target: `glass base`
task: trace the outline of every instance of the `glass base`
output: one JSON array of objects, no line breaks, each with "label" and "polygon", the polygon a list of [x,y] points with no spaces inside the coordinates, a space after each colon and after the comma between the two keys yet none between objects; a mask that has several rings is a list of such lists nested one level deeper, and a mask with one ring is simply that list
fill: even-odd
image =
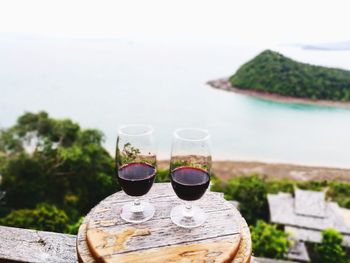
[{"label": "glass base", "polygon": [[200,208],[196,206],[192,206],[190,215],[188,212],[188,210],[185,205],[178,205],[172,209],[170,216],[173,223],[181,227],[186,228],[193,228],[197,227],[201,225],[205,222],[207,217],[203,210]]},{"label": "glass base", "polygon": [[135,203],[128,203],[123,206],[122,209],[120,216],[124,221],[132,223],[139,223],[144,222],[150,219],[154,216],[155,210],[154,206],[147,202],[141,201],[139,201],[136,206]]}]

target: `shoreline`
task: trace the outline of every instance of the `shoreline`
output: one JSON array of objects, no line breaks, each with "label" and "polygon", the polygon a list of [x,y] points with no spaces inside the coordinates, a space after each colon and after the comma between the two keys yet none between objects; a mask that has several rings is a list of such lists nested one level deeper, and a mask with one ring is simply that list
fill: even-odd
[{"label": "shoreline", "polygon": [[327,100],[314,100],[310,99],[300,98],[285,96],[257,91],[251,90],[246,90],[240,89],[233,87],[227,78],[223,78],[215,80],[209,81],[206,84],[216,89],[223,90],[257,98],[267,100],[285,103],[299,104],[310,105],[324,106],[341,108],[350,109],[350,102],[331,101]]},{"label": "shoreline", "polygon": [[[246,161],[226,160],[224,161],[213,161],[212,172],[219,178],[224,181],[237,176],[252,174],[254,173],[263,175],[269,178],[288,179],[299,181],[314,181],[316,180],[323,181],[321,180],[350,182],[350,169],[342,168],[337,168],[314,166],[280,163],[271,163],[251,161]],[[158,160],[158,167],[162,169],[169,169],[169,160]]]}]

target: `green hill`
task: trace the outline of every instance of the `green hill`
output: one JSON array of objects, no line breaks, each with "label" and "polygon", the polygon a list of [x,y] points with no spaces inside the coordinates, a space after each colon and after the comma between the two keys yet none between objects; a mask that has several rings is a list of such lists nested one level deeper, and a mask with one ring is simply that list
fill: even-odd
[{"label": "green hill", "polygon": [[350,71],[333,68],[329,68],[297,62],[278,53],[270,50],[266,50],[239,68],[235,74],[229,78],[232,85],[239,89],[251,90],[293,97],[324,100],[343,101],[350,101]]}]

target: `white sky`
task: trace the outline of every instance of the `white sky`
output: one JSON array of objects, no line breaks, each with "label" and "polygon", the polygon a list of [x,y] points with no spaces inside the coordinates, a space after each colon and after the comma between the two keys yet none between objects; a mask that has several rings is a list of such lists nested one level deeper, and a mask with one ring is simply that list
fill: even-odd
[{"label": "white sky", "polygon": [[209,1],[201,0],[110,0],[98,0],[94,1],[80,0],[59,0],[55,1],[45,0],[0,0],[0,32],[33,33],[42,35],[86,37],[109,37],[161,41],[247,43],[288,43],[333,42],[350,40],[350,1],[346,0],[216,0]]}]

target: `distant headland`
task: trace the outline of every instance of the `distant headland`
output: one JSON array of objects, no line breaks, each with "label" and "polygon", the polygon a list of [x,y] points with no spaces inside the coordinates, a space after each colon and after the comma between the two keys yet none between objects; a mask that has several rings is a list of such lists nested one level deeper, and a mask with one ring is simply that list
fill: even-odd
[{"label": "distant headland", "polygon": [[240,67],[232,77],[210,81],[206,83],[215,88],[226,90],[257,97],[284,102],[345,107],[350,107],[350,71],[340,69],[323,67],[297,62],[278,53],[267,49],[251,60]]}]

